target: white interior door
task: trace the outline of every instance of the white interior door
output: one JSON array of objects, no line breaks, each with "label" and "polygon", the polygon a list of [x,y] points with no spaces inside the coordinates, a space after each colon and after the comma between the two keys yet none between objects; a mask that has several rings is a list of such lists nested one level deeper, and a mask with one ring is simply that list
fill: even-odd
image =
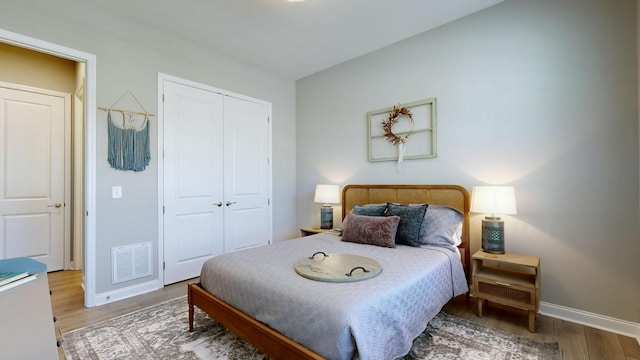
[{"label": "white interior door", "polygon": [[270,184],[271,176],[269,163],[270,151],[270,139],[269,110],[266,105],[232,97],[225,97],[224,108],[224,186],[225,210],[224,225],[225,253],[251,247],[269,244],[271,240]]},{"label": "white interior door", "polygon": [[164,158],[163,166],[164,178],[164,258],[165,264],[164,283],[168,284],[199,276],[203,262],[209,258],[223,253],[223,187],[222,179],[223,165],[223,95],[186,85],[164,80],[163,84],[164,102],[163,146]]},{"label": "white interior door", "polygon": [[31,257],[46,264],[48,272],[64,268],[65,222],[65,173],[66,135],[70,125],[70,95],[51,91],[0,83],[0,246],[0,258]]}]

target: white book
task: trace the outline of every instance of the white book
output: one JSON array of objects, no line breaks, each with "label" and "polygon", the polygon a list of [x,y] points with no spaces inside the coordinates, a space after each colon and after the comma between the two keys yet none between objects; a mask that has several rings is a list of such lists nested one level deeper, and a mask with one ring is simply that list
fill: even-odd
[{"label": "white book", "polygon": [[14,281],[2,286],[0,286],[0,292],[2,292],[10,289],[23,284],[27,283],[36,279],[36,275],[34,273],[33,275],[29,275],[18,280]]},{"label": "white book", "polygon": [[0,272],[0,286],[2,286],[10,283],[17,280],[27,277],[30,274],[27,272]]}]

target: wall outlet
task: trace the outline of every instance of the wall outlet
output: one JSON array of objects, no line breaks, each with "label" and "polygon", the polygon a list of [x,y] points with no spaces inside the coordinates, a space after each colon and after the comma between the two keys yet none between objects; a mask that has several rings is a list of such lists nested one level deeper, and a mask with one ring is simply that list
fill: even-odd
[{"label": "wall outlet", "polygon": [[112,189],[112,198],[116,199],[117,198],[122,198],[122,187],[120,186],[113,186]]}]

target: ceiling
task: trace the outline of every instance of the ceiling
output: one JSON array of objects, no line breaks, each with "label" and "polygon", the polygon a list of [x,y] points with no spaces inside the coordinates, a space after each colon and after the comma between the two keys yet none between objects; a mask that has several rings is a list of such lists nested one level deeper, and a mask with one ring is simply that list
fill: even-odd
[{"label": "ceiling", "polygon": [[283,0],[192,0],[174,1],[138,0],[127,2],[125,9],[120,1],[95,1],[96,5],[162,32],[170,32],[177,37],[218,50],[228,55],[269,70],[287,78],[295,80],[360,56],[496,4],[503,0],[309,0],[294,3]]}]

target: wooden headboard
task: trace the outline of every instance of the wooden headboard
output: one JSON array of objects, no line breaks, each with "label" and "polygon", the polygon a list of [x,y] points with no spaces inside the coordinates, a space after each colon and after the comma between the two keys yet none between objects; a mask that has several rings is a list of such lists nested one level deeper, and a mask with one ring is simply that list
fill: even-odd
[{"label": "wooden headboard", "polygon": [[352,210],[355,205],[376,204],[391,202],[401,204],[409,204],[426,203],[432,205],[445,205],[461,211],[464,215],[462,231],[462,242],[459,247],[461,253],[465,274],[469,282],[470,260],[469,214],[470,206],[470,200],[468,191],[464,187],[457,185],[346,185],[342,192],[342,220]]}]

